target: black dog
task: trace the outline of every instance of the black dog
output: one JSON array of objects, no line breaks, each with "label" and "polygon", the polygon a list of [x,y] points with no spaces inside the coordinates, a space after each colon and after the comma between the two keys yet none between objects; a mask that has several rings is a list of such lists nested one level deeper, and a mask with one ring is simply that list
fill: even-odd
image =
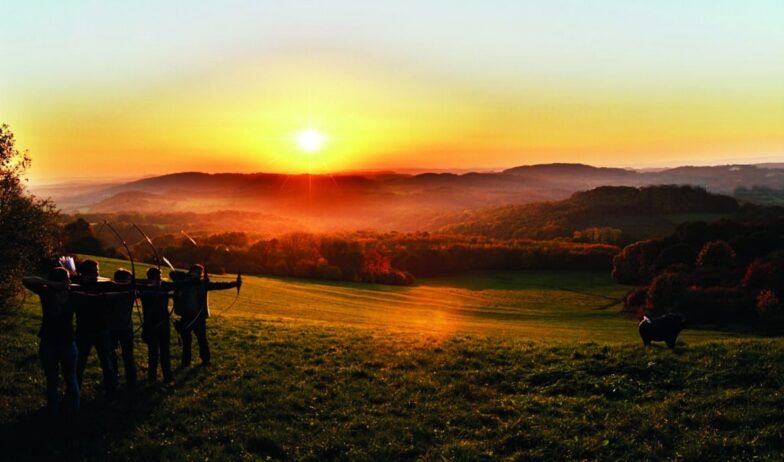
[{"label": "black dog", "polygon": [[677,336],[686,326],[687,322],[681,315],[673,313],[669,313],[652,320],[645,315],[639,325],[639,333],[645,346],[649,346],[652,341],[664,341],[669,348],[674,348],[676,343]]}]

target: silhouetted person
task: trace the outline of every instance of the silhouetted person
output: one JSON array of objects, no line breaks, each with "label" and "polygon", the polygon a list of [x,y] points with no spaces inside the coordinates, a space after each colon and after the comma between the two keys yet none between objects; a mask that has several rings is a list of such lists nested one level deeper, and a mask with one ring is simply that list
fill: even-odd
[{"label": "silhouetted person", "polygon": [[[121,350],[126,381],[126,386],[131,388],[136,386],[137,374],[133,348],[133,316],[134,296],[116,298],[109,302],[109,322],[112,366],[116,375],[119,376],[117,349],[119,345]],[[130,289],[133,277],[131,273],[124,269],[118,269],[114,274],[114,283],[127,285]]]},{"label": "silhouetted person", "polygon": [[39,355],[46,379],[46,389],[47,405],[50,415],[55,416],[59,411],[59,369],[61,369],[66,387],[65,399],[67,414],[77,415],[80,407],[80,389],[76,375],[77,350],[73,328],[74,298],[69,291],[70,278],[68,272],[63,268],[54,268],[49,273],[47,279],[27,277],[22,280],[24,285],[39,296],[42,309],[42,322],[38,334],[40,338]]},{"label": "silhouetted person", "polygon": [[144,317],[144,323],[142,329],[142,338],[148,346],[148,377],[150,381],[156,381],[159,358],[164,381],[171,382],[173,378],[170,355],[170,315],[168,309],[169,300],[175,287],[172,283],[161,281],[161,271],[157,268],[150,268],[147,272],[148,284],[141,293],[141,298]]},{"label": "silhouetted person", "polygon": [[211,358],[206,332],[206,320],[209,316],[208,292],[214,290],[223,290],[242,286],[241,278],[233,282],[210,282],[202,265],[193,264],[186,275],[176,272],[172,272],[171,276],[174,281],[187,281],[187,285],[178,284],[178,289],[175,295],[175,312],[182,317],[176,324],[182,338],[183,347],[181,367],[188,367],[191,362],[191,355],[192,331],[195,335],[199,344],[199,353],[203,365],[209,365]]},{"label": "silhouetted person", "polygon": [[[79,266],[79,275],[75,278],[79,285],[79,291],[85,294],[75,297],[74,303],[76,316],[76,343],[78,352],[77,367],[77,378],[80,388],[83,382],[83,375],[91,349],[95,347],[102,370],[104,388],[109,395],[117,389],[117,377],[111,362],[111,348],[109,326],[109,315],[108,302],[117,299],[125,299],[134,296],[127,291],[129,287],[119,286],[104,278],[99,278],[99,264],[94,260],[85,260]],[[114,290],[123,290],[123,292],[111,292]]]}]

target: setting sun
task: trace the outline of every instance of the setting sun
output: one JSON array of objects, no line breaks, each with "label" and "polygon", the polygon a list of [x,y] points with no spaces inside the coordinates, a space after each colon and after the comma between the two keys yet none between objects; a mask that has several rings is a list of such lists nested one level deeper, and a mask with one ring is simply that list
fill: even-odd
[{"label": "setting sun", "polygon": [[296,143],[299,148],[307,153],[312,154],[320,150],[326,141],[326,138],[324,134],[314,129],[309,128],[307,129],[303,129],[296,133],[295,138]]}]

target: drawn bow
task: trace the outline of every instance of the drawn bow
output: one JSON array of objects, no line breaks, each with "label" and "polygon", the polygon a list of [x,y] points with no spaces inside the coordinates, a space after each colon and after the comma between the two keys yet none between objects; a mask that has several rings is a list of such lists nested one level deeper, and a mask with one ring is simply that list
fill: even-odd
[{"label": "drawn bow", "polygon": [[127,252],[131,267],[132,278],[131,289],[134,293],[134,302],[138,316],[140,320],[140,328],[144,323],[143,316],[135,293],[136,289],[136,282],[135,263],[133,258],[132,253],[127,243],[120,233],[112,226],[108,220],[104,220],[104,224],[112,231],[119,240]]}]

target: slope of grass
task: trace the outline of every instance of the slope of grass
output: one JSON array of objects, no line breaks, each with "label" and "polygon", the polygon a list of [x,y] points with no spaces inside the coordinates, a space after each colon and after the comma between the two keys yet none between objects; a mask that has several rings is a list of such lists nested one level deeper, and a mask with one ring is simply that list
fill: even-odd
[{"label": "slope of grass", "polygon": [[[33,297],[0,334],[0,443],[4,460],[26,460],[57,457],[91,460],[333,460],[585,460],[730,460],[781,460],[784,447],[784,339],[726,338],[715,332],[686,333],[675,352],[659,347],[644,349],[635,335],[634,322],[614,314],[615,308],[601,308],[604,297],[615,298],[617,288],[598,275],[573,274],[569,287],[550,288],[551,275],[524,274],[485,274],[428,281],[420,288],[394,288],[323,284],[247,277],[238,310],[210,320],[209,334],[214,356],[212,367],[178,370],[174,386],[144,383],[136,390],[123,390],[111,401],[100,393],[100,374],[94,356],[85,377],[82,416],[67,425],[49,423],[43,412],[43,376],[36,357],[39,309]],[[387,328],[367,314],[349,314],[369,305],[377,317],[385,303],[408,301],[420,305],[436,323],[439,312],[464,322],[456,329],[429,328],[426,320],[409,323],[403,328]],[[255,308],[245,297],[274,301],[278,308]],[[137,361],[144,377],[146,347],[137,340]],[[416,310],[410,309],[390,318],[400,325]],[[215,310],[231,300],[232,294],[213,298]],[[586,338],[579,323],[589,323],[594,334]],[[462,300],[462,312],[447,302]],[[530,319],[541,327],[537,329],[523,327]],[[173,339],[174,366],[180,350]],[[313,314],[308,304],[323,305]],[[584,311],[584,319],[568,321]],[[116,262],[103,262],[106,270]]]},{"label": "slope of grass", "polygon": [[[175,385],[146,384],[109,402],[100,396],[98,366],[93,363],[85,380],[82,418],[66,427],[48,426],[43,415],[43,379],[35,356],[37,312],[28,307],[13,335],[4,330],[0,343],[0,429],[4,460],[24,460],[57,455],[92,460],[116,459],[157,460],[285,459],[308,460],[352,459],[371,460],[423,458],[427,460],[527,459],[536,460],[593,459],[661,460],[667,458],[690,460],[762,459],[779,460],[784,451],[784,343],[780,340],[727,340],[680,346],[675,352],[660,348],[643,349],[639,344],[559,343],[456,335],[447,339],[412,335],[374,334],[365,329],[321,326],[238,317],[212,320],[209,332],[216,359],[211,367],[180,370]],[[146,365],[141,353],[136,356],[143,370]]]},{"label": "slope of grass", "polygon": [[[234,300],[236,292],[232,290],[211,293],[211,314],[219,316],[254,316],[262,319],[295,321],[304,324],[359,327],[382,333],[390,332],[424,334],[444,338],[456,335],[471,334],[522,337],[539,340],[628,342],[639,341],[635,320],[619,314],[621,299],[630,287],[618,285],[605,272],[569,271],[523,271],[519,272],[483,272],[445,278],[420,279],[417,286],[407,287],[354,283],[317,281],[282,278],[243,276],[244,283],[239,298],[229,311],[224,311]],[[738,334],[705,330],[684,332],[683,337],[686,341],[709,340]],[[110,277],[116,267],[129,265],[121,260],[101,259],[102,274]],[[233,280],[234,276],[211,275],[214,280]],[[137,274],[144,275],[146,265],[138,265]]]}]

